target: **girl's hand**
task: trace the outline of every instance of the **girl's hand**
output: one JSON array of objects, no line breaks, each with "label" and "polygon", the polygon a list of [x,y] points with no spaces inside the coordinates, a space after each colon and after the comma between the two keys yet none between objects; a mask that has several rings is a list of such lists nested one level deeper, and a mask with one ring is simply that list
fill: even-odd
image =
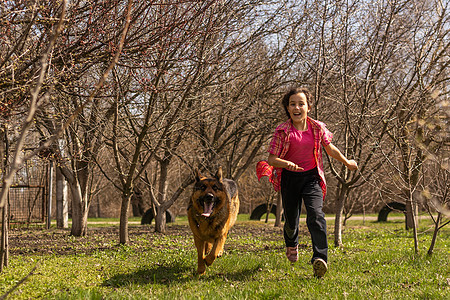
[{"label": "girl's hand", "polygon": [[281,159],[277,156],[273,154],[269,154],[268,161],[269,165],[279,168],[284,168],[291,171],[301,171],[305,170],[303,168],[298,166],[294,163],[293,162]]},{"label": "girl's hand", "polygon": [[358,168],[357,162],[354,160],[349,160],[347,163],[347,168],[352,171],[357,170]]},{"label": "girl's hand", "polygon": [[289,161],[287,161],[287,164],[286,169],[292,171],[300,171],[305,170],[301,167],[300,167],[294,163]]}]

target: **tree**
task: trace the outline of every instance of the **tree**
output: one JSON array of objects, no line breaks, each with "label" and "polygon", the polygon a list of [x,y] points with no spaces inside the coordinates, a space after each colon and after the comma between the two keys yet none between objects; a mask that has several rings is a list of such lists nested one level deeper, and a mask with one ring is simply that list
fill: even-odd
[{"label": "tree", "polygon": [[[128,1],[128,5],[122,11],[123,15],[117,15],[117,7],[103,6],[94,3],[79,10],[72,5],[68,19],[74,21],[76,30],[81,30],[80,36],[69,27],[62,35],[64,39],[58,53],[54,55],[54,73],[59,75],[54,79],[57,84],[56,89],[60,96],[52,101],[53,107],[47,107],[41,111],[41,117],[38,124],[47,129],[48,134],[55,136],[57,132],[62,132],[59,124],[64,123],[63,129],[67,131],[65,149],[61,149],[61,144],[55,141],[51,146],[59,159],[58,166],[69,184],[72,196],[72,223],[71,234],[75,236],[82,236],[86,234],[87,228],[87,218],[90,200],[89,186],[95,158],[101,145],[101,130],[93,131],[99,120],[99,115],[97,110],[104,109],[101,99],[97,97],[110,72],[118,60],[125,43],[125,39],[131,19],[132,1]],[[91,17],[96,14],[103,18],[95,18],[99,21],[94,28],[99,31],[108,16],[105,10],[114,15],[113,24],[124,23],[114,34],[113,38],[105,37],[109,41],[108,46],[95,52],[99,44],[103,45],[102,41],[98,41],[97,35],[90,34]],[[97,70],[98,77],[87,82],[96,82],[93,88],[87,83],[78,87],[74,84],[82,82],[89,70]],[[71,60],[66,60],[66,54],[63,50],[72,51]],[[109,118],[113,111],[106,108],[105,119]],[[90,39],[94,40],[86,50],[84,46]],[[75,123],[71,124],[79,114],[81,118]],[[69,154],[68,158],[60,154],[64,152]],[[85,22],[77,23],[76,20]]]},{"label": "tree", "polygon": [[[119,105],[109,144],[115,152],[116,164],[120,179],[114,182],[123,182],[115,186],[123,192],[137,180],[144,180],[148,187],[155,214],[156,231],[165,232],[165,212],[178,198],[188,185],[193,182],[192,170],[195,166],[212,171],[220,164],[227,166],[227,175],[236,179],[251,165],[267,136],[267,121],[258,114],[259,108],[268,106],[266,93],[273,93],[276,86],[271,76],[282,69],[277,64],[281,55],[269,57],[264,53],[261,41],[269,35],[268,27],[262,25],[248,32],[253,23],[259,23],[255,14],[259,5],[229,1],[235,5],[218,4],[205,7],[201,14],[194,15],[189,11],[184,15],[192,17],[174,24],[184,24],[183,36],[176,27],[153,48],[147,49],[145,54],[127,65],[134,66],[139,77],[127,80],[130,73],[123,69],[118,71],[117,82],[130,82],[129,86],[120,85],[120,99],[133,99],[133,105]],[[127,201],[123,200],[122,215],[125,220]],[[249,100],[255,97],[259,100],[248,105]],[[245,19],[250,23],[238,23],[238,19]],[[174,22],[167,18],[164,24],[170,24]],[[134,168],[130,168],[137,158],[138,163]],[[129,174],[135,172],[132,177],[119,174]],[[173,173],[181,168],[186,171]],[[246,77],[250,69],[253,75]],[[265,130],[256,130],[264,125]],[[127,239],[122,235],[122,243]],[[135,141],[130,136],[138,137]],[[269,60],[275,58],[274,63]]]},{"label": "tree", "polygon": [[440,2],[422,3],[419,11],[411,9],[408,14],[409,19],[412,15],[416,21],[412,28],[410,38],[411,42],[410,52],[406,52],[408,56],[407,64],[408,69],[403,82],[399,82],[395,90],[399,100],[399,104],[396,110],[395,119],[390,123],[389,135],[394,142],[400,159],[392,163],[398,175],[398,185],[406,202],[409,213],[409,228],[413,228],[414,244],[415,253],[418,253],[417,222],[417,199],[414,195],[424,174],[423,167],[428,153],[432,152],[435,142],[431,131],[423,121],[435,114],[436,102],[440,102],[448,85],[448,73],[446,69],[450,65],[448,51],[450,43],[448,38],[450,31],[444,24],[448,21],[447,7],[442,7]]},{"label": "tree", "polygon": [[[449,180],[448,157],[438,161],[432,160],[430,170],[426,177],[430,179],[425,183],[425,187],[422,187],[423,190],[418,197],[426,207],[434,223],[434,227],[432,239],[428,251],[427,250],[428,255],[432,255],[437,241],[439,230],[450,223],[448,219],[450,214],[446,208],[448,207],[450,200],[449,193],[450,191]],[[437,217],[435,214],[437,211]]]},{"label": "tree", "polygon": [[[315,92],[315,99],[313,115],[328,124],[335,134],[333,142],[348,156],[357,160],[360,168],[357,173],[350,173],[344,168],[329,161],[331,172],[337,180],[336,197],[335,244],[342,245],[342,214],[347,197],[352,190],[370,181],[382,179],[377,175],[385,163],[386,159],[391,160],[396,155],[392,140],[388,139],[393,129],[406,126],[407,119],[399,120],[397,116],[401,108],[410,108],[414,105],[405,101],[417,91],[419,74],[415,70],[417,63],[410,58],[420,55],[422,64],[426,80],[439,82],[436,75],[442,73],[443,50],[448,46],[443,40],[446,31],[442,29],[443,18],[442,11],[435,9],[415,9],[422,4],[411,1],[398,1],[382,3],[338,2],[325,2],[305,3],[309,10],[309,14],[305,21],[310,26],[300,27],[309,33],[300,36],[312,36],[309,43],[302,52],[303,74],[313,74],[308,81],[299,81],[312,86]],[[418,32],[433,32],[440,32],[436,42],[431,44],[431,39],[415,40]],[[426,50],[436,49],[437,52],[425,51],[419,47],[412,47],[411,41],[416,41],[415,45],[436,45]],[[443,48],[436,47],[440,42]],[[427,22],[421,21],[424,16]],[[393,121],[399,121],[395,126]]]},{"label": "tree", "polygon": [[[184,132],[178,132],[182,110],[192,102],[191,89],[197,78],[198,66],[202,66],[204,62],[191,63],[190,56],[196,55],[197,49],[191,44],[193,40],[202,39],[205,33],[212,29],[201,27],[207,13],[213,7],[214,1],[199,3],[195,1],[188,1],[182,4],[154,4],[146,13],[140,16],[140,22],[146,26],[138,28],[132,35],[148,41],[147,47],[135,46],[136,51],[129,52],[115,72],[114,93],[114,117],[107,136],[114,158],[117,174],[107,175],[121,193],[122,199],[120,222],[120,243],[128,243],[128,209],[134,184],[142,177],[154,159],[159,160],[163,179],[160,185],[160,194],[164,198],[167,170],[167,165],[173,156],[171,149],[177,149]],[[158,209],[155,219],[165,218],[165,214]],[[142,43],[137,38],[135,43]]]},{"label": "tree", "polygon": [[432,238],[427,254],[432,255],[440,229],[449,224],[448,218],[450,214],[448,210],[450,186],[449,183],[449,168],[448,164],[449,154],[449,147],[448,126],[447,122],[449,118],[448,104],[443,95],[447,94],[446,86],[442,86],[441,90],[436,89],[430,96],[431,104],[426,114],[421,119],[417,119],[416,123],[419,127],[418,133],[414,141],[414,147],[420,149],[423,154],[423,163],[420,169],[423,174],[419,184],[420,192],[415,190],[414,198],[425,207],[434,223],[434,229]]},{"label": "tree", "polygon": [[[19,137],[15,145],[15,149],[10,157],[7,133],[8,127],[2,127],[2,149],[1,154],[6,156],[1,158],[2,164],[2,188],[0,194],[0,206],[2,209],[2,234],[0,256],[0,269],[3,270],[3,266],[7,266],[8,262],[8,217],[7,208],[9,204],[7,201],[9,192],[14,176],[25,161],[33,157],[46,146],[45,144],[26,156],[22,157],[22,152],[27,134],[33,124],[36,112],[39,106],[48,97],[48,93],[41,93],[42,87],[46,79],[49,65],[49,58],[62,27],[65,14],[66,3],[62,2],[56,14],[56,25],[43,35],[48,38],[48,44],[41,56],[35,69],[31,72],[36,74],[36,81],[30,85],[30,94],[29,105],[26,117],[21,128]],[[6,54],[5,59],[1,62],[3,66],[8,63],[9,58],[15,53],[19,47],[23,45],[23,38],[30,32],[30,28],[35,23],[31,21],[29,26],[25,29],[17,42],[12,38],[12,44],[15,45],[12,49],[6,49]],[[7,101],[2,100],[1,112],[4,114],[8,113],[15,107],[22,104],[17,100]],[[18,61],[13,61],[11,70],[6,71],[2,68],[3,75],[8,75],[9,71],[13,73],[16,67],[20,66]],[[6,82],[5,86],[13,87],[5,92],[14,95],[15,85],[14,78],[10,83]],[[19,92],[20,97],[26,97],[23,90]],[[14,3],[11,3],[11,8],[15,8]],[[48,146],[51,140],[46,143]],[[10,159],[10,164],[7,163]]]},{"label": "tree", "polygon": [[[299,31],[296,36],[309,37],[308,43],[301,44],[302,48],[295,48],[301,76],[296,81],[305,86],[310,86],[314,93],[314,99],[312,116],[328,124],[334,135],[333,143],[348,157],[356,159],[360,167],[359,172],[349,172],[342,164],[338,164],[328,159],[328,164],[337,184],[335,193],[329,185],[329,197],[335,196],[335,245],[342,245],[342,215],[345,202],[351,190],[363,184],[362,177],[369,179],[381,165],[382,159],[377,153],[386,130],[382,121],[391,111],[379,109],[380,98],[389,97],[383,93],[388,87],[390,74],[386,68],[392,63],[391,54],[398,44],[394,38],[397,29],[390,25],[394,23],[397,5],[368,5],[357,2],[304,2],[304,9],[309,11],[306,16],[298,15]],[[374,10],[378,12],[376,16],[371,15]]]}]

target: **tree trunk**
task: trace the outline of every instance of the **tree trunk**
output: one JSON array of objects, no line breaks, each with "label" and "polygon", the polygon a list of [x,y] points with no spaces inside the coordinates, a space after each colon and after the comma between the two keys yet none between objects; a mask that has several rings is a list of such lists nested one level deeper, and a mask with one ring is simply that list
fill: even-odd
[{"label": "tree trunk", "polygon": [[159,186],[158,203],[154,206],[156,206],[155,227],[155,231],[161,233],[166,233],[166,217],[165,213],[168,208],[164,203],[166,202],[167,192],[168,171],[169,159],[164,161],[160,162],[160,177]]},{"label": "tree trunk", "polygon": [[120,215],[119,239],[119,243],[122,244],[126,244],[129,242],[128,229],[128,210],[130,205],[131,199],[131,191],[127,192],[124,192],[122,196],[122,201]]},{"label": "tree trunk", "polygon": [[49,160],[48,171],[48,189],[47,208],[47,217],[46,228],[50,230],[51,225],[52,209],[53,189],[53,178],[54,168],[54,164],[53,160]]},{"label": "tree trunk", "polygon": [[419,180],[420,172],[423,162],[425,158],[421,150],[419,148],[418,150],[411,169],[410,175],[407,182],[409,183],[408,195],[408,200],[406,204],[407,220],[407,228],[413,228],[414,248],[416,255],[419,251],[418,246],[418,238],[417,234],[418,222],[418,205],[416,199],[412,191],[417,185]]},{"label": "tree trunk", "polygon": [[56,170],[56,214],[57,228],[68,228],[68,190],[67,183],[59,167],[57,167]]},{"label": "tree trunk", "polygon": [[8,266],[9,253],[8,240],[8,234],[9,224],[8,215],[9,201],[7,201],[2,209],[2,228],[1,239],[0,260],[0,272],[3,272],[3,268]]},{"label": "tree trunk", "polygon": [[166,210],[161,207],[158,207],[157,209],[157,213],[155,219],[155,231],[161,233],[165,233],[166,231]]},{"label": "tree trunk", "polygon": [[440,222],[442,217],[442,213],[440,212],[438,212],[438,215],[435,224],[433,235],[430,246],[428,250],[427,254],[431,256],[433,252],[435,244],[437,239],[437,235],[440,227]]},{"label": "tree trunk", "polygon": [[418,221],[418,207],[416,203],[412,200],[408,200],[406,203],[406,225],[405,225],[407,230],[416,228],[417,227]]},{"label": "tree trunk", "polygon": [[[9,207],[9,195],[5,204],[2,209],[2,224],[0,252],[0,272],[3,272],[3,267],[8,267],[9,252],[8,241],[9,219],[9,215],[8,211]],[[0,167],[3,174],[7,173],[6,172],[7,166],[7,158],[9,155],[9,147],[7,133],[7,127],[5,124],[0,130]]]},{"label": "tree trunk", "polygon": [[334,239],[334,243],[336,247],[338,247],[342,246],[342,219],[344,207],[345,200],[345,196],[347,193],[348,186],[344,185],[341,184],[340,192],[337,199],[336,198],[335,211],[335,220]]},{"label": "tree trunk", "polygon": [[72,194],[72,222],[71,235],[76,236],[85,236],[87,233],[87,220],[89,208],[89,204],[87,198],[87,194],[83,195],[80,185],[77,180],[73,183],[70,183],[70,186]]},{"label": "tree trunk", "polygon": [[282,216],[283,210],[282,203],[281,192],[277,192],[277,203],[276,214],[275,227],[281,227],[282,225]]},{"label": "tree trunk", "polygon": [[273,205],[273,198],[274,197],[270,196],[266,203],[266,213],[265,222],[267,225],[269,218]]},{"label": "tree trunk", "polygon": [[140,189],[136,187],[134,187],[133,192],[131,198],[132,213],[134,217],[141,217],[145,212],[144,205],[144,201],[142,193]]},{"label": "tree trunk", "polygon": [[[417,221],[417,215],[416,210],[417,208],[414,200],[413,195],[409,190],[408,192],[408,196],[406,204],[407,214],[407,229],[410,228],[414,229],[413,230],[414,246],[415,253],[418,253],[418,243],[417,228],[417,224],[416,219]],[[411,227],[408,227],[408,223],[410,223],[409,226]],[[409,213],[408,215],[408,211],[409,209]]]}]

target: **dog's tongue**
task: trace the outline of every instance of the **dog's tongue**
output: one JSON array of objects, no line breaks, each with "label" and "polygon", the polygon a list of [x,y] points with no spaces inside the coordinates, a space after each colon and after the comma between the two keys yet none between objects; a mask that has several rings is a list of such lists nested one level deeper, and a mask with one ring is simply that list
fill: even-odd
[{"label": "dog's tongue", "polygon": [[202,216],[209,217],[211,215],[213,206],[213,202],[207,203],[206,201],[204,204],[204,213],[203,211]]}]

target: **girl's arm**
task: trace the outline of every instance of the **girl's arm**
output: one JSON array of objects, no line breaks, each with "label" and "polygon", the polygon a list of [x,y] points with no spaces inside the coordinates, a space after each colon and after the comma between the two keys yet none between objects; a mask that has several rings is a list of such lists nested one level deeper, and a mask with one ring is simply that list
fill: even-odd
[{"label": "girl's arm", "polygon": [[353,171],[354,170],[358,169],[358,166],[355,160],[349,160],[340,152],[338,148],[331,143],[327,146],[325,146],[325,149],[328,155],[341,162],[345,164],[348,169]]},{"label": "girl's arm", "polygon": [[269,154],[268,161],[269,165],[270,165],[277,168],[284,168],[291,171],[302,171],[303,169],[304,168],[300,167],[294,163],[293,162],[282,159],[275,155],[271,154]]}]

